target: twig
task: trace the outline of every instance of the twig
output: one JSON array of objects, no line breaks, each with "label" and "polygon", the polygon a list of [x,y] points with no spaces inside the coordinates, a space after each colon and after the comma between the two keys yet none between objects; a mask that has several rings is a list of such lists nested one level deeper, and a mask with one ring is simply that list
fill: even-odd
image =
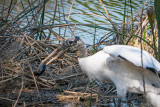
[{"label": "twig", "polygon": [[33,73],[33,71],[30,63],[27,61],[29,67],[34,81],[36,87],[37,93],[38,91],[38,96],[40,100],[41,104],[42,104],[41,96],[39,90],[35,77]]},{"label": "twig", "polygon": [[72,2],[69,13],[67,21],[69,21],[70,16],[72,8],[74,1],[75,0],[72,0]]},{"label": "twig", "polygon": [[13,107],[17,107],[16,106],[19,100],[21,93],[22,92],[24,83],[23,77],[22,75],[21,81],[22,79],[21,88],[19,92],[18,97]]},{"label": "twig", "polygon": [[102,6],[105,11],[105,12],[107,15],[111,23],[113,23],[111,19],[109,14],[108,13],[108,12],[104,6],[101,0],[98,1],[100,2]]},{"label": "twig", "polygon": [[16,75],[12,77],[4,80],[0,81],[0,83],[6,82],[10,80],[14,80],[13,79],[18,77],[20,75]]},{"label": "twig", "polygon": [[[144,92],[145,100],[147,103],[146,97],[146,93],[145,80],[144,74],[143,63],[143,53],[142,49],[143,51],[142,39],[143,35],[142,37],[143,33],[142,30],[143,26],[142,28],[143,18],[143,16],[142,18],[143,14],[143,10],[144,6],[142,9],[142,12],[140,17],[140,21],[141,25],[140,23],[141,32],[141,36],[140,40],[141,46],[141,58],[142,70],[143,74],[142,72],[143,76],[142,74],[143,84]],[[147,104],[148,106],[148,103]]]}]

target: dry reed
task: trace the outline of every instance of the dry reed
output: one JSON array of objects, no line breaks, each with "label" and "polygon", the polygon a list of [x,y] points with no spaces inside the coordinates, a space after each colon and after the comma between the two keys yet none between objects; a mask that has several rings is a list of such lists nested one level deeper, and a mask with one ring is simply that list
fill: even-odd
[{"label": "dry reed", "polygon": [[[10,0],[12,1],[6,8],[4,5],[0,18],[0,80],[0,105],[28,106],[31,105],[42,105],[45,103],[59,104],[65,103],[67,99],[73,100],[78,103],[81,100],[89,99],[90,86],[89,81],[85,74],[81,71],[78,65],[75,52],[62,53],[64,55],[55,56],[52,65],[48,65],[46,72],[39,77],[35,77],[32,73],[37,71],[38,66],[50,53],[58,48],[63,42],[66,38],[58,34],[53,28],[58,27],[62,29],[73,27],[75,28],[78,24],[73,24],[65,23],[67,24],[54,25],[56,15],[56,11],[58,7],[58,3],[56,1],[52,23],[52,25],[40,25],[38,20],[43,17],[42,14],[43,6],[46,4],[43,2],[38,3],[38,0],[28,1],[30,5],[26,6],[22,6],[23,3],[18,0],[18,2]],[[140,44],[141,33],[146,37],[142,36],[143,44],[143,48],[153,55],[155,55],[153,44],[153,40],[151,30],[149,27],[148,14],[139,12],[133,19],[125,23],[125,34],[121,33],[124,31],[119,26],[115,24],[116,28],[120,28],[115,32],[110,32],[105,35],[94,45],[97,47],[103,44],[107,45],[112,44],[123,43],[123,41],[128,44],[133,46],[140,47],[141,43]],[[93,98],[97,100],[98,99],[97,105],[102,106],[116,105],[117,98],[114,85],[107,81],[105,87],[99,87],[94,81],[93,90]],[[128,101],[132,105],[137,104],[141,105],[140,101],[142,100],[137,101],[137,98],[143,98],[135,94],[132,96],[128,95]],[[17,15],[15,16],[12,15],[14,4],[17,4]],[[154,30],[155,36],[156,46],[158,46],[157,39],[158,39],[156,26]],[[92,46],[88,45],[88,50],[91,55],[92,53]],[[20,12],[19,8],[20,4],[23,8]],[[70,16],[72,13],[70,11],[68,15],[68,21]],[[134,27],[132,31],[131,27],[134,22]],[[125,37],[124,40],[121,39],[122,35]],[[140,17],[142,14],[142,22],[139,17]],[[104,16],[96,15],[102,17],[106,19]],[[74,0],[72,1],[71,10]],[[82,13],[86,14],[90,15],[90,13]],[[82,24],[87,26],[89,24]],[[108,40],[112,36],[114,37]],[[142,23],[142,29],[141,26],[141,21]],[[51,37],[55,39],[50,39]],[[56,99],[60,98],[61,100]],[[64,100],[61,102],[59,101]]]}]

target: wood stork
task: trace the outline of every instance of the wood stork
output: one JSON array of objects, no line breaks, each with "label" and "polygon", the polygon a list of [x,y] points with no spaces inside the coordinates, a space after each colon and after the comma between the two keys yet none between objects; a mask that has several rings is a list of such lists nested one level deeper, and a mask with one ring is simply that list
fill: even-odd
[{"label": "wood stork", "polygon": [[73,37],[68,39],[65,43],[68,47],[72,47],[77,48],[77,51],[78,61],[81,68],[87,75],[90,79],[91,80],[96,80],[100,81],[109,80],[113,82],[115,84],[118,96],[124,98],[128,92],[140,93],[143,94],[144,92],[144,88],[145,86],[146,97],[149,102],[154,106],[156,107],[160,107],[160,83],[158,75],[156,75],[160,73],[160,63],[151,55],[147,52],[138,48],[130,46],[122,45],[113,45],[104,47],[103,50],[102,50],[91,56],[87,56],[87,51],[84,45],[84,42],[78,37]]}]

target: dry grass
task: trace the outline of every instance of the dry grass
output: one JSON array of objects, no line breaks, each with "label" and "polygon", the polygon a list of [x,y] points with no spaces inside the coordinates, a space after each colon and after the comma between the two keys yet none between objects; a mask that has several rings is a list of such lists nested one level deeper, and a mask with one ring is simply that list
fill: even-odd
[{"label": "dry grass", "polygon": [[[43,2],[36,5],[33,4],[38,2],[35,0],[30,5],[25,7],[22,11],[17,10],[17,15],[13,17],[11,8],[17,3],[12,2],[8,7],[3,7],[4,11],[2,11],[0,19],[0,80],[0,106],[24,106],[41,105],[48,104],[57,105],[61,105],[65,103],[69,100],[69,102],[73,102],[73,101],[77,104],[82,104],[82,102],[87,101],[86,105],[84,106],[88,106],[90,99],[90,87],[89,80],[85,74],[81,71],[78,65],[75,52],[69,52],[55,58],[52,64],[48,66],[45,73],[39,77],[35,77],[32,73],[37,71],[38,66],[42,61],[45,58],[53,51],[59,47],[66,38],[56,33],[56,31],[52,28],[61,27],[62,29],[69,28],[76,24],[68,24],[56,25],[48,26],[43,23],[37,24],[39,23],[37,19],[40,19],[41,13],[43,9]],[[108,34],[104,35],[97,44],[96,42],[95,46],[97,47],[102,44],[109,45],[109,44],[122,43],[122,37],[125,35],[123,41],[129,41],[128,44],[133,46],[140,47],[141,43],[140,42],[141,31],[146,34],[145,38],[146,42],[143,41],[143,48],[149,52],[154,55],[155,54],[154,50],[151,46],[153,45],[153,40],[151,31],[148,27],[149,23],[147,14],[143,13],[142,30],[141,27],[140,15],[141,17],[141,11],[135,16],[133,21],[129,21],[125,23],[126,26],[125,33],[126,34],[122,34],[122,30],[119,26],[115,25],[119,32],[114,32],[115,36],[109,40],[107,39],[111,36]],[[93,91],[92,98],[98,106],[117,106],[117,99],[118,99],[116,95],[115,86],[111,83],[106,82],[106,86],[102,87],[93,82]],[[136,105],[144,105],[143,97],[135,94],[133,95],[129,94],[127,100],[123,101],[124,106],[127,105],[131,106]],[[157,29],[155,26],[154,33],[155,31],[156,47],[157,45]],[[88,50],[91,55],[92,53],[92,46],[89,45]],[[130,28],[133,22],[137,22],[134,24],[134,28]],[[50,39],[51,35],[54,40]],[[31,19],[28,15],[32,15]],[[56,9],[57,3],[55,6],[55,11]],[[54,24],[54,17],[52,21]],[[26,24],[23,22],[29,22]],[[20,4],[16,5],[19,6]],[[69,15],[68,18],[69,21]]]}]

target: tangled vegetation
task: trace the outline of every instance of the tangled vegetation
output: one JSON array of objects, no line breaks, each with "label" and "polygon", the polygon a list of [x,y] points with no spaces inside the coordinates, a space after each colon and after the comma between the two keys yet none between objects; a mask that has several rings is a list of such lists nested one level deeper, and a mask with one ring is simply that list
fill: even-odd
[{"label": "tangled vegetation", "polygon": [[[74,4],[74,0],[72,1],[69,13],[65,13],[59,14],[57,11],[58,8],[64,8],[63,5],[64,1],[61,2],[57,0],[54,3],[54,13],[52,13],[52,18],[47,23],[45,20],[45,10],[48,0],[28,0],[27,5],[21,0],[12,0],[6,5],[2,5],[2,9],[0,17],[0,94],[0,106],[18,106],[49,105],[62,105],[66,104],[87,106],[92,103],[93,105],[95,104],[99,106],[110,106],[117,105],[117,99],[115,88],[113,84],[107,81],[106,82],[104,87],[99,86],[97,83],[93,82],[92,95],[92,101],[91,98],[91,84],[89,84],[89,80],[85,74],[81,71],[77,62],[76,56],[75,52],[62,53],[64,55],[57,55],[53,56],[53,63],[47,67],[47,69],[45,73],[38,77],[34,76],[32,72],[36,72],[39,65],[50,53],[56,49],[65,41],[68,36],[73,36],[77,26],[86,26],[95,29],[94,35],[96,33],[96,29],[102,29],[108,31],[107,33],[96,42],[94,40],[93,44],[87,44],[88,52],[92,54],[99,50],[100,45],[123,44],[130,45],[144,49],[150,53],[158,59],[159,56],[158,51],[158,36],[156,24],[157,24],[154,19],[155,15],[153,7],[147,7],[145,2],[142,8],[133,16],[132,10],[131,11],[130,20],[126,20],[126,13],[124,13],[124,20],[120,25],[112,21],[108,13],[101,0],[99,0],[99,3],[104,10],[103,15],[95,14],[93,15],[103,18],[111,24],[112,28],[106,28],[100,25],[96,24],[69,23],[68,21],[70,17],[73,4]],[[145,101],[142,95],[133,94],[128,94],[127,99],[122,104],[131,106],[134,105],[146,105]],[[66,36],[58,29],[63,29],[64,33],[66,29],[70,29],[71,32],[70,35]],[[66,23],[55,24],[56,21],[61,19],[63,17]],[[76,14],[88,15],[92,15],[88,13],[73,13]],[[67,15],[68,19],[65,18]],[[18,9],[15,11],[14,9]]]}]

